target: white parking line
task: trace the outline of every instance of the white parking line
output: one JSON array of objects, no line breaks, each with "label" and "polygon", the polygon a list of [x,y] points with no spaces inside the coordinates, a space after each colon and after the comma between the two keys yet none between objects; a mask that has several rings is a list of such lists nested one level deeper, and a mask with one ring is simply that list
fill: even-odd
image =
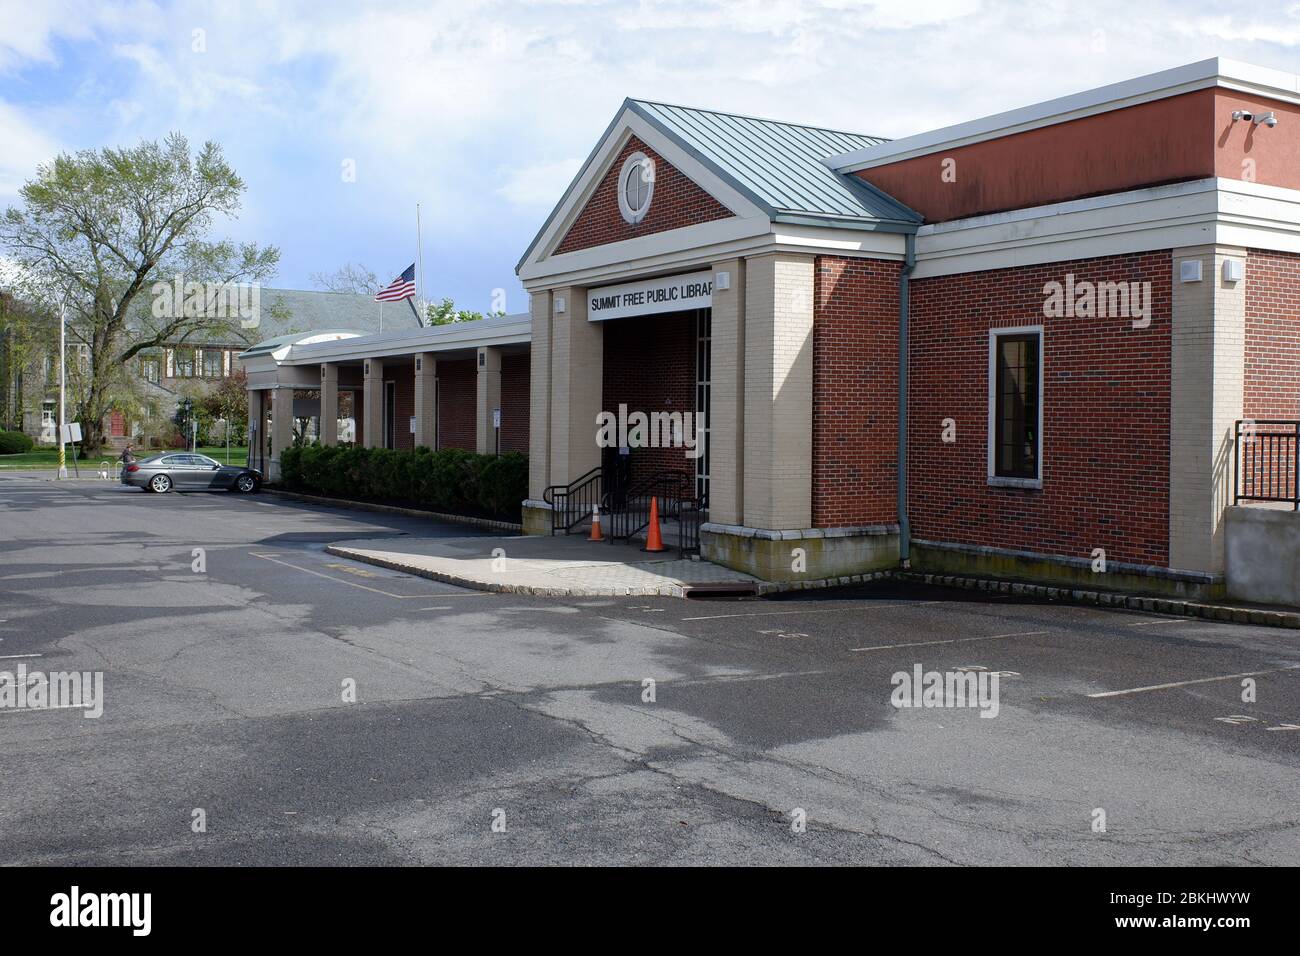
[{"label": "white parking line", "polygon": [[1285,667],[1261,671],[1226,675],[1153,685],[1114,691],[1094,693],[1086,695],[1090,698],[1104,698],[1180,687],[1205,683],[1265,675],[1300,669],[1300,664],[1296,664]]},{"label": "white parking line", "polygon": [[784,616],[850,612],[885,608],[908,607],[946,603],[939,601],[928,601],[926,602],[909,602],[893,604],[879,604],[857,607],[846,607],[808,610],[755,612],[689,617],[680,619],[682,622],[746,617],[767,616]]},{"label": "white parking line", "polygon": [[929,641],[855,648],[849,649],[854,652],[861,652],[901,648],[985,641],[1047,634],[1049,631],[1035,631],[977,637]]},{"label": "white parking line", "polygon": [[0,660],[35,658],[41,657],[44,655],[32,653],[34,654],[0,655]]},{"label": "white parking line", "polygon": [[1195,619],[1187,618],[1169,618],[1157,620],[1136,622],[1125,625],[1131,627],[1147,626],[1163,624],[1183,624],[1194,623]]}]

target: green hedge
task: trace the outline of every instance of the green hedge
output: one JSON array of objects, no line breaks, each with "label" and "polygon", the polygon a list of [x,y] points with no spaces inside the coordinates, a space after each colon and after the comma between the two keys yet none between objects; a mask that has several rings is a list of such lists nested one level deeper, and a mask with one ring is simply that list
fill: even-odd
[{"label": "green hedge", "polygon": [[0,430],[0,455],[17,454],[33,451],[34,443],[29,436],[21,432]]},{"label": "green hedge", "polygon": [[280,485],[286,489],[325,496],[405,505],[432,510],[519,520],[521,503],[527,495],[527,455],[513,453],[496,456],[479,455],[458,449],[432,450],[422,447],[411,450],[327,446],[313,445],[282,450],[280,461]]}]

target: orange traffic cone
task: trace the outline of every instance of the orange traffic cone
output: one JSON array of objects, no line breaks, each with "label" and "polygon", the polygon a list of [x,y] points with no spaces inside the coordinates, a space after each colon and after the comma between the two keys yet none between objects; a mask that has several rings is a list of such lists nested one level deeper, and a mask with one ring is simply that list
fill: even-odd
[{"label": "orange traffic cone", "polygon": [[598,505],[594,505],[591,523],[591,531],[588,541],[603,541],[604,537],[602,531]]},{"label": "orange traffic cone", "polygon": [[662,552],[668,550],[663,543],[661,536],[657,497],[652,497],[646,546],[640,550],[647,552]]}]

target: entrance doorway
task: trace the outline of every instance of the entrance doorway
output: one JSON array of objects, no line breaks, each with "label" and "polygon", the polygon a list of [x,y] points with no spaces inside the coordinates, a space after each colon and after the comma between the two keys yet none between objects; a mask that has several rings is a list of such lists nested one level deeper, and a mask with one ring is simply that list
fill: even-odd
[{"label": "entrance doorway", "polygon": [[383,447],[389,449],[395,448],[395,433],[394,429],[396,382],[387,380],[384,384],[383,429]]},{"label": "entrance doorway", "polygon": [[697,455],[695,465],[696,498],[706,507],[709,484],[709,438],[711,430],[711,308],[699,309],[696,314],[696,376],[695,398]]}]

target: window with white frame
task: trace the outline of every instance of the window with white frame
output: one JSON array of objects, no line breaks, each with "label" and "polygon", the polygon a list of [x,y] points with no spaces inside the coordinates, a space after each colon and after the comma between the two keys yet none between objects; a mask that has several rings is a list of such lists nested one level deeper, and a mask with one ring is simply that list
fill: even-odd
[{"label": "window with white frame", "polygon": [[638,224],[648,212],[653,196],[655,181],[655,169],[653,161],[643,153],[638,151],[628,156],[623,165],[620,173],[618,197],[620,212],[625,221],[631,224]]},{"label": "window with white frame", "polygon": [[1041,487],[1042,480],[1043,330],[1041,326],[991,329],[989,347],[989,400],[988,477],[991,484],[1015,487]]},{"label": "window with white frame", "polygon": [[224,363],[225,352],[221,350],[205,349],[201,353],[201,373],[203,378],[220,378],[224,376],[225,361]]}]

